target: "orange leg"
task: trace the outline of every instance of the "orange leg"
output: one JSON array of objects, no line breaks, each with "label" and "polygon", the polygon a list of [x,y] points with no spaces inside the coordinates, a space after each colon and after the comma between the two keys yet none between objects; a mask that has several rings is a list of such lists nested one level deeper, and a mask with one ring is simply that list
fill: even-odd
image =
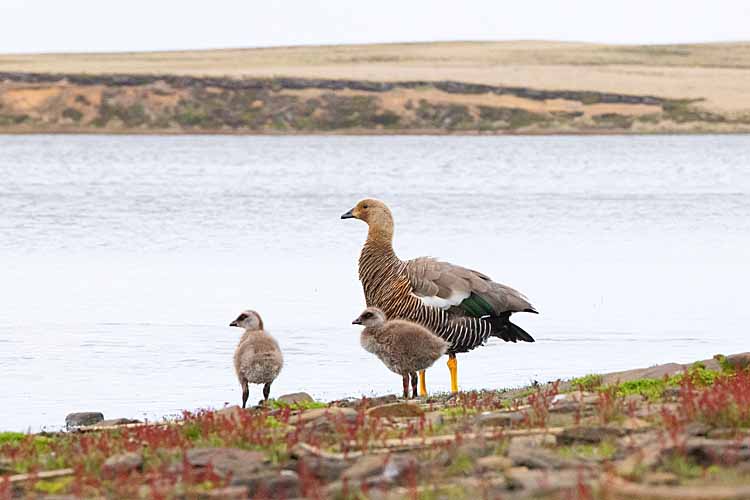
[{"label": "orange leg", "polygon": [[419,396],[422,397],[426,397],[427,395],[426,382],[426,371],[422,369],[419,373],[420,384],[419,385]]},{"label": "orange leg", "polygon": [[450,355],[448,360],[447,365],[449,369],[451,378],[451,393],[458,393],[457,368],[457,360],[455,354]]}]

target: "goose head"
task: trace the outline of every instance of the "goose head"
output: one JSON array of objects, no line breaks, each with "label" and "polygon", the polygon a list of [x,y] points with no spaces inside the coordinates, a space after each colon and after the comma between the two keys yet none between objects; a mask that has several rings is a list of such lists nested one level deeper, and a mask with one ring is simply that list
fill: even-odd
[{"label": "goose head", "polygon": [[244,328],[246,330],[263,330],[263,323],[261,318],[259,314],[252,310],[246,310],[239,314],[237,318],[231,322],[229,326]]},{"label": "goose head", "polygon": [[385,323],[386,319],[385,315],[383,311],[375,307],[369,307],[362,312],[352,323],[356,325],[362,325],[368,327],[380,326]]},{"label": "goose head", "polygon": [[393,233],[393,218],[390,210],[385,203],[377,199],[367,198],[358,202],[356,206],[347,212],[341,215],[341,219],[360,219],[368,224],[371,236],[380,239],[391,240]]}]

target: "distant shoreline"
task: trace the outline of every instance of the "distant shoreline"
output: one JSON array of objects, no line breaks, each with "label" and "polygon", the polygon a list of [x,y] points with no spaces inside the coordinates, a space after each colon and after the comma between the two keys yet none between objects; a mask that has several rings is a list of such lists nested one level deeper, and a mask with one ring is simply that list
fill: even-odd
[{"label": "distant shoreline", "polygon": [[750,116],[705,110],[699,100],[581,90],[548,90],[526,87],[497,86],[445,80],[433,81],[392,81],[317,79],[291,77],[260,78],[197,77],[169,75],[0,73],[0,133],[205,134],[250,135],[525,135],[698,134],[750,133]]}]

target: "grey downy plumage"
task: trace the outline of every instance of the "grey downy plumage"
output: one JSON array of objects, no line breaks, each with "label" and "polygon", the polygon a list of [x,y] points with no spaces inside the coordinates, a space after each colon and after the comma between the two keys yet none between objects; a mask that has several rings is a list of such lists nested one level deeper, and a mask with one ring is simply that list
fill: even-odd
[{"label": "grey downy plumage", "polygon": [[242,407],[245,408],[249,395],[248,384],[263,384],[263,392],[264,400],[268,399],[272,382],[276,379],[283,366],[283,356],[279,346],[275,339],[264,330],[262,320],[257,312],[248,310],[241,313],[230,325],[245,329],[234,353],[234,365],[236,374],[242,390]]},{"label": "grey downy plumage", "polygon": [[390,370],[402,376],[403,382],[403,396],[408,399],[409,380],[411,377],[412,397],[417,397],[417,372],[427,369],[448,350],[449,344],[422,326],[410,321],[398,320],[387,321],[386,317],[382,310],[374,307],[369,307],[352,323],[365,326],[360,337],[360,343],[365,350],[377,356],[385,365]]}]

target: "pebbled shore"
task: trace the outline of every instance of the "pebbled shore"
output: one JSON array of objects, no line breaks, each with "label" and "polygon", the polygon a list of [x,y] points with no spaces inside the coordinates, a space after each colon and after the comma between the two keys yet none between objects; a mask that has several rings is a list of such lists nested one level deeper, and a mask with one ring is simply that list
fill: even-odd
[{"label": "pebbled shore", "polygon": [[741,499],[750,496],[750,352],[727,357],[721,356],[688,365],[671,364],[604,375],[594,375],[511,390],[473,391],[406,402],[393,396],[318,403],[302,392],[281,397],[267,406],[244,410],[235,406],[216,411],[186,412],[181,419],[155,423],[109,420],[93,411],[68,416],[68,433],[26,435],[0,433],[0,499],[34,496],[44,498],[110,497],[114,498],[539,498]]}]

